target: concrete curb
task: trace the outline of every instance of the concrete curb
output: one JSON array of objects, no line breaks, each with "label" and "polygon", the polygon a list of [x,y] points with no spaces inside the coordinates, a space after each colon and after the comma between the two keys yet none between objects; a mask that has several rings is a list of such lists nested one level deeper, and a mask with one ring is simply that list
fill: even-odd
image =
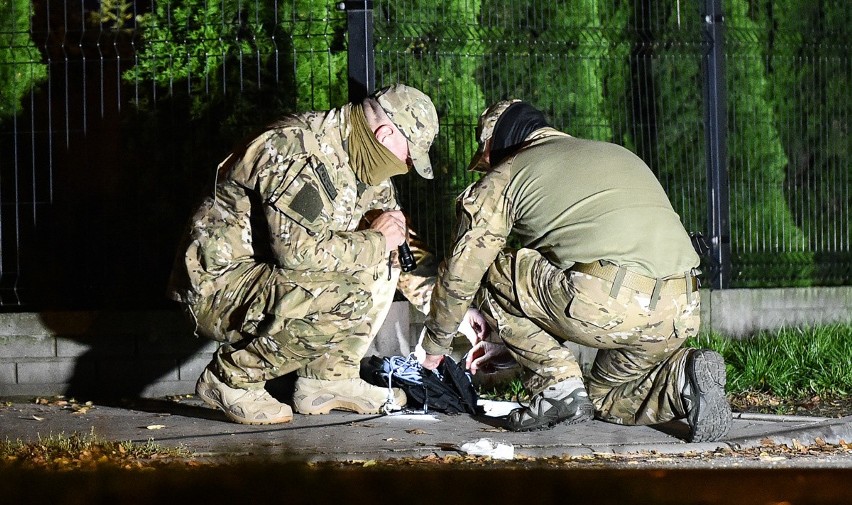
[{"label": "concrete curb", "polygon": [[783,419],[786,416],[775,416],[779,419],[772,423],[776,429],[760,436],[747,436],[730,439],[726,441],[728,445],[734,448],[754,447],[762,445],[767,440],[777,444],[782,444],[793,447],[795,441],[807,445],[815,443],[818,439],[830,444],[836,444],[848,442],[852,442],[852,416],[846,416],[841,418],[825,419],[804,427],[800,426],[785,429],[784,423],[791,421]]}]

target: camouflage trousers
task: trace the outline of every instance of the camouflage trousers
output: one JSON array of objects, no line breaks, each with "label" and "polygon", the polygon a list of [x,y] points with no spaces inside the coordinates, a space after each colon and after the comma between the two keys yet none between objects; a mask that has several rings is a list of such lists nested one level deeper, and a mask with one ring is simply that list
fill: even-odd
[{"label": "camouflage trousers", "polygon": [[359,377],[360,362],[389,312],[394,296],[399,271],[393,268],[389,279],[387,264],[352,275],[335,272],[304,272],[285,270],[265,264],[250,264],[226,273],[217,280],[216,295],[201,300],[190,308],[196,321],[198,334],[224,342],[215,354],[210,367],[221,379],[232,386],[248,389],[262,388],[266,381],[296,371],[298,376],[329,380]]},{"label": "camouflage trousers", "polygon": [[661,295],[653,310],[649,309],[651,295],[621,286],[614,298],[610,296],[611,282],[576,271],[564,271],[553,265],[533,249],[502,252],[488,270],[483,288],[485,302],[498,327],[498,334],[522,368],[525,388],[534,394],[553,384],[569,379],[583,379],[581,369],[573,353],[561,343],[567,341],[598,349],[596,358],[585,381],[598,418],[619,424],[634,425],[655,424],[686,416],[681,394],[684,372],[686,350],[681,348],[686,338],[695,335],[699,329],[700,301],[697,291],[687,294]]}]

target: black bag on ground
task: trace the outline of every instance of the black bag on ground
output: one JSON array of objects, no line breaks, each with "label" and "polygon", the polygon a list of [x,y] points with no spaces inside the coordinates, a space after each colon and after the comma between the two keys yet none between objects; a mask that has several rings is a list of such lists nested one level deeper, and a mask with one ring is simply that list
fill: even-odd
[{"label": "black bag on ground", "polygon": [[394,387],[402,389],[405,393],[410,407],[436,411],[451,414],[467,413],[473,415],[481,413],[481,407],[477,406],[478,396],[469,376],[464,369],[449,356],[445,356],[436,371],[422,368],[413,356],[405,357],[397,356],[383,357],[375,356],[362,359],[360,375],[362,379],[371,384],[388,388],[388,381]]}]

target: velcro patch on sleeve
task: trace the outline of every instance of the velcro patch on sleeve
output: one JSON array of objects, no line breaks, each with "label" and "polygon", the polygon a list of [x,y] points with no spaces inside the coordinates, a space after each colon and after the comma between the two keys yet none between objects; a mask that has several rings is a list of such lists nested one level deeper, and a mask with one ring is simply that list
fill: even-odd
[{"label": "velcro patch on sleeve", "polygon": [[305,184],[291,201],[290,208],[302,216],[310,222],[315,221],[322,211],[323,207],[323,203],[318,188],[311,184]]},{"label": "velcro patch on sleeve", "polygon": [[332,201],[336,198],[337,192],[324,164],[320,163],[314,167],[315,172],[329,197]]}]

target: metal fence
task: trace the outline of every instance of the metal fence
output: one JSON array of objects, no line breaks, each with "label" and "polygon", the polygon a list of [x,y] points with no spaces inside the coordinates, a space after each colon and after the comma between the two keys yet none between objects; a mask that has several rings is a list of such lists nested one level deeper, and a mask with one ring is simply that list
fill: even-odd
[{"label": "metal fence", "polygon": [[[617,142],[636,152],[654,169],[687,227],[710,237],[726,278],[715,287],[826,285],[849,284],[852,277],[849,138],[850,78],[848,11],[843,1],[718,2],[644,1],[397,0],[376,2],[193,0],[164,2],[16,0],[0,5],[0,72],[0,306],[5,310],[127,306],[150,307],[165,303],[164,291],[178,238],[191,211],[212,182],[214,168],[236,141],[284,112],[338,107],[352,95],[352,61],[375,68],[375,88],[399,80],[427,91],[438,107],[442,126],[431,156],[438,173],[434,182],[407,175],[399,184],[403,201],[420,232],[441,256],[446,251],[454,228],[454,198],[474,177],[463,170],[474,149],[475,118],[491,101],[515,95],[543,109],[555,126],[577,136]],[[346,23],[357,8],[372,13],[373,32]],[[372,36],[373,54],[346,54]]]}]

